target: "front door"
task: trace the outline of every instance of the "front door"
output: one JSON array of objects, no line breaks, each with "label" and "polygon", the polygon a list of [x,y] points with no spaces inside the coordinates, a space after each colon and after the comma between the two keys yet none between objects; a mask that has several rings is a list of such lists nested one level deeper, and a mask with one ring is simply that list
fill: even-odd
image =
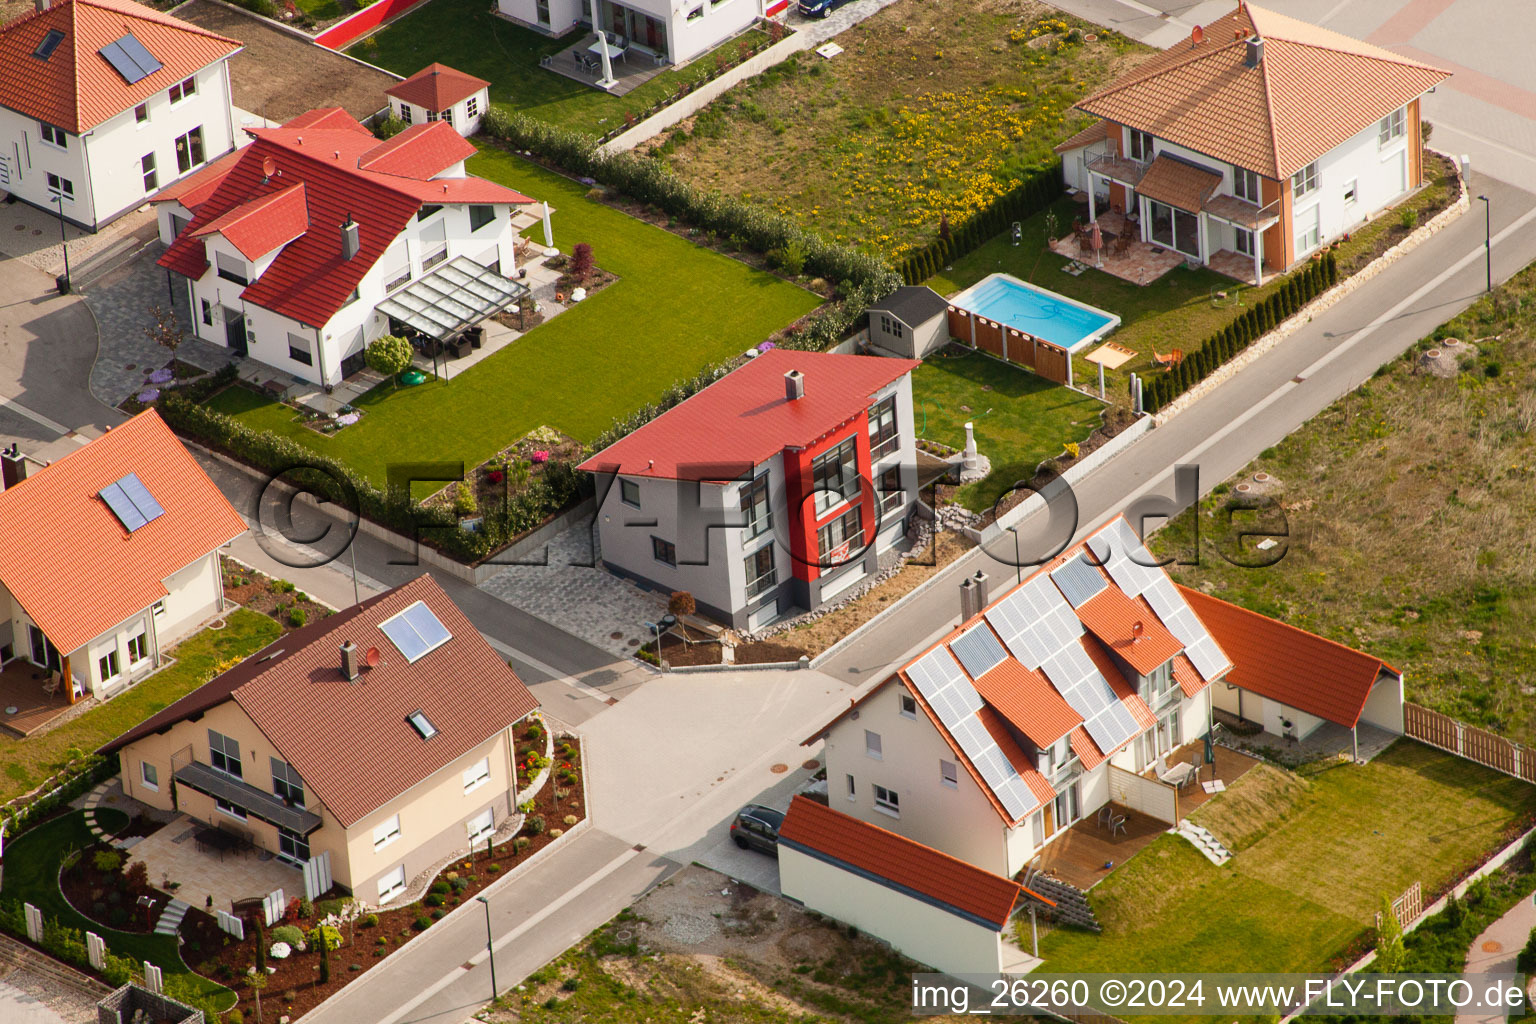
[{"label": "front door", "polygon": [[242,357],[248,355],[248,346],[245,328],[245,317],[240,313],[225,306],[224,313],[227,347],[236,355]]}]

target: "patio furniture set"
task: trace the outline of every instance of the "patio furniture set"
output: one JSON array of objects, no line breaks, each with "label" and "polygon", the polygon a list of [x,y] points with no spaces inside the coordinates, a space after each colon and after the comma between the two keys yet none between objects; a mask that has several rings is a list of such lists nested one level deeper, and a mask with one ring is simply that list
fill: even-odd
[{"label": "patio furniture set", "polygon": [[595,42],[583,50],[578,49],[571,52],[573,61],[594,77],[601,73],[602,64],[601,59],[605,51],[610,60],[623,59],[627,63],[627,51],[630,43],[626,37],[615,35],[610,37],[605,33],[599,33]]}]

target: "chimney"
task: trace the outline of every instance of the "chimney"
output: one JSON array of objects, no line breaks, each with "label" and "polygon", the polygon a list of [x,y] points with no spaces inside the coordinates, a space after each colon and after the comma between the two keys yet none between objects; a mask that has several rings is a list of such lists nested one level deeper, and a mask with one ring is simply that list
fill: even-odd
[{"label": "chimney", "polygon": [[965,579],[961,585],[961,613],[962,621],[967,621],[979,614],[988,603],[989,581],[985,573],[979,570],[974,575]]},{"label": "chimney", "polygon": [[0,485],[0,489],[7,489],[16,485],[27,477],[27,469],[26,456],[21,453],[17,444],[13,442],[8,449],[0,449]]},{"label": "chimney", "polygon": [[803,373],[797,370],[791,370],[784,375],[786,400],[794,401],[804,397],[805,387]]},{"label": "chimney", "polygon": [[346,222],[341,226],[342,246],[344,259],[349,260],[357,256],[360,250],[359,226],[353,221],[349,212]]},{"label": "chimney", "polygon": [[1263,58],[1264,40],[1260,37],[1248,39],[1245,60],[1245,67],[1256,68],[1261,65]]},{"label": "chimney", "polygon": [[50,7],[50,0],[34,0],[34,4],[36,12],[42,12],[48,10]]},{"label": "chimney", "polygon": [[350,640],[343,642],[340,646],[341,666],[344,677],[349,681],[356,681],[360,672],[360,660],[356,646]]}]

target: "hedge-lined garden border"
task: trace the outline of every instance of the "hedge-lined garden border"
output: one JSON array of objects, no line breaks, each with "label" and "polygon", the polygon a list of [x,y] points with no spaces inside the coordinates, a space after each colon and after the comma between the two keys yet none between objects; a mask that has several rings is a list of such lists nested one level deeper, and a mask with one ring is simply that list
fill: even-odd
[{"label": "hedge-lined garden border", "polygon": [[1048,166],[1033,172],[1015,188],[995,199],[951,231],[948,238],[937,237],[905,258],[900,265],[901,276],[907,285],[917,285],[938,273],[951,261],[967,254],[1008,229],[1012,223],[1026,219],[1049,207],[1061,197],[1064,188],[1061,163],[1057,161]]}]

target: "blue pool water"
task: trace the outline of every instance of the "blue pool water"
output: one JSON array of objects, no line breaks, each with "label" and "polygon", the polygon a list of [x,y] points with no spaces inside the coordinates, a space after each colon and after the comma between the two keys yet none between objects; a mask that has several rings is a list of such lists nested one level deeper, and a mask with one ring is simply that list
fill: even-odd
[{"label": "blue pool water", "polygon": [[990,320],[996,321],[1071,351],[1097,340],[1119,323],[1119,317],[1077,303],[1064,297],[1003,274],[994,274],[952,299],[954,305]]}]

